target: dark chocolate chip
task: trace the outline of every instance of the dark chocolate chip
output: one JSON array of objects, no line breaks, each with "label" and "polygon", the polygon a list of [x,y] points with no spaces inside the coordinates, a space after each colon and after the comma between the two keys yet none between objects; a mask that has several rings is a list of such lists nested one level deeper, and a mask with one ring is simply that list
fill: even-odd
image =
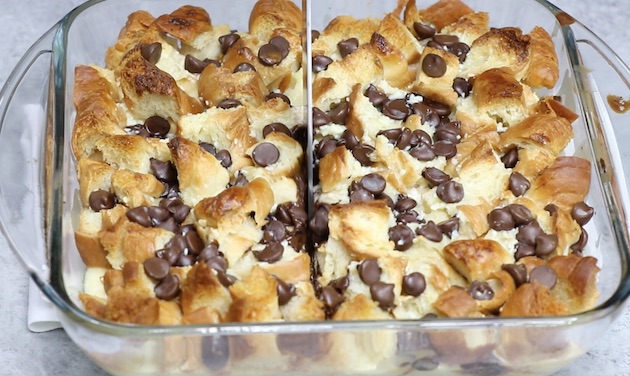
[{"label": "dark chocolate chip", "polygon": [[500,267],[505,271],[508,272],[514,281],[516,288],[523,284],[527,282],[527,269],[525,265],[521,264],[504,264]]},{"label": "dark chocolate chip", "polygon": [[316,146],[316,153],[317,157],[321,159],[327,155],[335,150],[338,146],[338,142],[332,136],[328,135],[323,138]]},{"label": "dark chocolate chip", "polygon": [[180,253],[174,265],[175,266],[182,267],[191,266],[195,264],[196,260],[195,256],[190,254],[188,254]]},{"label": "dark chocolate chip", "polygon": [[322,289],[321,294],[321,298],[326,306],[333,311],[342,303],[344,299],[342,295],[334,288],[330,286],[327,286]]},{"label": "dark chocolate chip", "polygon": [[213,269],[217,271],[224,272],[224,274],[227,270],[227,266],[228,268],[227,262],[225,258],[221,256],[215,256],[205,260],[206,264]]},{"label": "dark chocolate chip", "polygon": [[271,220],[262,227],[263,235],[263,240],[266,242],[270,242],[274,241],[279,242],[283,240],[286,236],[286,226],[281,221],[277,220]]},{"label": "dark chocolate chip", "polygon": [[552,203],[545,205],[544,210],[546,211],[551,215],[552,215],[556,214],[558,210],[558,206]]},{"label": "dark chocolate chip", "polygon": [[278,46],[273,44],[265,44],[260,47],[258,54],[258,58],[261,64],[268,66],[273,66],[279,64],[283,59],[282,52]]},{"label": "dark chocolate chip", "polygon": [[434,101],[427,100],[423,102],[428,105],[437,113],[439,117],[444,118],[448,116],[449,116],[452,111],[450,105],[435,101]]},{"label": "dark chocolate chip", "polygon": [[395,295],[393,289],[394,291],[394,284],[385,283],[380,281],[378,281],[370,286],[370,291],[372,299],[379,304],[380,308],[386,310],[393,307]]},{"label": "dark chocolate chip", "polygon": [[277,284],[278,305],[282,306],[288,303],[292,297],[296,295],[296,287],[292,284],[283,281],[282,279],[276,278]]},{"label": "dark chocolate chip", "polygon": [[201,336],[201,358],[204,364],[209,370],[218,371],[224,368],[228,362],[230,357],[230,349],[229,338],[235,338],[224,335],[212,334],[214,335],[209,335]]},{"label": "dark chocolate chip", "polygon": [[346,120],[349,113],[350,106],[348,102],[344,100],[337,104],[331,107],[331,109],[328,114],[332,122],[338,124],[346,124]]},{"label": "dark chocolate chip", "polygon": [[293,205],[288,209],[292,219],[292,222],[297,229],[305,229],[308,221],[308,215],[304,209],[304,208],[300,206]]},{"label": "dark chocolate chip", "polygon": [[415,223],[422,223],[422,219],[419,218],[419,214],[414,210],[410,210],[410,211],[403,212],[396,215],[396,223],[404,224]]},{"label": "dark chocolate chip", "polygon": [[315,55],[312,59],[312,69],[313,73],[317,73],[323,71],[325,71],[327,68],[333,61],[332,59],[324,55]]},{"label": "dark chocolate chip", "polygon": [[184,236],[189,254],[195,255],[199,255],[203,249],[204,249],[205,245],[203,241],[195,229],[192,231],[188,231]]},{"label": "dark chocolate chip", "polygon": [[178,224],[173,217],[169,217],[169,218],[162,222],[156,226],[163,229],[174,233],[178,231],[179,226]]},{"label": "dark chocolate chip", "polygon": [[170,270],[170,264],[165,260],[161,258],[157,257],[151,257],[143,262],[144,272],[150,277],[157,280],[161,280],[167,276]]},{"label": "dark chocolate chip", "polygon": [[224,150],[217,151],[216,156],[215,154],[216,159],[220,161],[221,165],[225,168],[229,168],[232,164],[232,160],[231,155],[228,150],[222,149]]},{"label": "dark chocolate chip", "polygon": [[433,37],[436,33],[436,29],[433,27],[429,25],[418,22],[414,22],[413,27],[414,31],[416,32],[417,38],[418,40],[422,40]]},{"label": "dark chocolate chip", "polygon": [[212,64],[220,68],[221,64],[218,60],[207,59],[201,60],[189,54],[185,58],[184,68],[189,72],[194,74],[198,74],[202,72],[208,65]]},{"label": "dark chocolate chip", "polygon": [[536,254],[534,246],[524,243],[518,243],[514,255],[515,260],[517,261],[525,257],[533,256]]},{"label": "dark chocolate chip", "polygon": [[594,215],[594,209],[582,201],[575,204],[572,208],[571,213],[571,217],[581,226],[586,225]]},{"label": "dark chocolate chip", "polygon": [[430,161],[436,158],[436,154],[430,144],[420,143],[419,145],[414,147],[409,150],[409,154],[413,157],[420,161]]},{"label": "dark chocolate chip", "polygon": [[134,135],[138,135],[144,138],[146,138],[150,137],[149,133],[146,129],[146,127],[142,124],[136,124],[134,125],[125,127],[124,129],[127,134]]},{"label": "dark chocolate chip", "polygon": [[373,106],[378,107],[382,105],[388,99],[386,95],[378,90],[374,85],[370,84],[369,86],[364,93],[365,95],[373,105]]},{"label": "dark chocolate chip", "polygon": [[289,128],[284,124],[279,122],[274,122],[276,123],[271,123],[267,125],[263,128],[262,135],[263,133],[263,138],[266,138],[270,133],[275,132],[283,133],[292,138],[292,134]]},{"label": "dark chocolate chip", "polygon": [[458,94],[459,97],[465,98],[469,96],[472,90],[472,86],[469,81],[463,78],[459,77],[458,77],[454,79],[453,86],[454,91]]},{"label": "dark chocolate chip", "polygon": [[139,224],[144,227],[152,227],[152,222],[150,217],[148,214],[148,207],[144,206],[138,206],[138,207],[130,209],[126,212],[126,217],[131,221]]},{"label": "dark chocolate chip", "polygon": [[398,140],[402,133],[402,129],[400,128],[394,128],[390,129],[384,130],[378,132],[376,136],[382,135],[386,137],[389,141],[391,143],[395,145],[396,145]]},{"label": "dark chocolate chip", "polygon": [[557,248],[558,244],[558,236],[555,234],[543,234],[536,237],[535,251],[537,256],[542,257],[546,256],[550,254]]},{"label": "dark chocolate chip", "polygon": [[221,45],[221,50],[224,55],[228,50],[234,43],[240,39],[240,35],[239,35],[235,33],[229,33],[231,34],[224,35],[219,37],[219,42]]},{"label": "dark chocolate chip", "polygon": [[426,287],[426,283],[425,278],[423,274],[419,272],[414,272],[404,276],[402,282],[402,294],[417,297],[421,295],[425,291]]},{"label": "dark chocolate chip", "polygon": [[444,235],[448,236],[449,238],[452,237],[453,232],[458,231],[459,229],[459,218],[455,217],[453,217],[449,219],[438,224],[438,226]]},{"label": "dark chocolate chip", "polygon": [[98,212],[102,210],[112,209],[116,204],[116,197],[113,193],[103,190],[97,190],[92,192],[89,196],[88,200],[90,208],[94,211]]},{"label": "dark chocolate chip", "polygon": [[207,244],[199,254],[198,257],[199,260],[208,260],[214,257],[219,256],[218,244],[215,242],[210,242],[212,243]]},{"label": "dark chocolate chip", "polygon": [[437,225],[432,221],[428,221],[426,224],[416,229],[416,235],[423,236],[427,239],[433,242],[440,242],[443,238],[443,234],[441,230],[438,225]]},{"label": "dark chocolate chip", "polygon": [[517,204],[509,204],[506,208],[511,215],[517,227],[518,226],[527,225],[533,221],[533,216],[531,212],[528,208],[523,205]]},{"label": "dark chocolate chip", "polygon": [[382,194],[386,187],[386,180],[382,176],[377,173],[371,173],[364,176],[360,179],[361,186],[369,192],[375,195]]},{"label": "dark chocolate chip", "polygon": [[202,149],[211,154],[214,156],[216,156],[217,150],[215,146],[213,144],[205,142],[201,142],[199,145],[203,148]]},{"label": "dark chocolate chip", "polygon": [[217,107],[224,109],[228,109],[237,107],[242,106],[242,104],[238,99],[232,98],[228,98],[219,102],[216,106]]},{"label": "dark chocolate chip", "polygon": [[159,42],[155,42],[150,44],[143,44],[140,49],[141,54],[144,59],[153,64],[156,64],[159,60],[161,56],[162,50],[162,46]]},{"label": "dark chocolate chip", "polygon": [[226,273],[222,271],[217,271],[217,278],[222,285],[227,288],[237,282],[237,278],[234,276]]},{"label": "dark chocolate chip", "polygon": [[352,150],[358,146],[360,145],[360,141],[358,139],[350,129],[347,129],[343,132],[342,136],[343,142],[344,140],[345,145],[348,150]]},{"label": "dark chocolate chip", "polygon": [[443,156],[448,159],[454,157],[457,152],[456,145],[448,141],[443,140],[435,142],[433,146],[433,151],[436,156]]},{"label": "dark chocolate chip", "polygon": [[144,125],[148,132],[150,137],[161,138],[165,138],[168,134],[170,130],[170,126],[169,122],[165,119],[159,116],[151,116],[145,120]]},{"label": "dark chocolate chip", "polygon": [[177,183],[177,171],[173,163],[169,161],[161,161],[152,157],[150,160],[150,166],[154,176],[160,181],[166,183]]},{"label": "dark chocolate chip", "polygon": [[588,241],[588,234],[584,228],[581,228],[581,233],[579,238],[578,241],[570,246],[571,250],[576,251],[580,251],[584,249]]},{"label": "dark chocolate chip", "polygon": [[521,174],[517,172],[512,172],[509,179],[509,188],[512,193],[517,197],[521,196],[529,189],[531,185],[529,181],[526,177]]},{"label": "dark chocolate chip", "polygon": [[516,223],[510,211],[506,208],[496,208],[489,212],[487,216],[487,220],[490,227],[491,228],[496,231],[508,231],[513,229],[516,227]]},{"label": "dark chocolate chip", "polygon": [[155,286],[154,291],[157,298],[164,300],[171,300],[177,297],[180,291],[179,278],[177,275],[169,274],[164,278]]},{"label": "dark chocolate chip", "polygon": [[312,107],[312,113],[313,125],[316,129],[317,128],[321,126],[329,124],[332,121],[329,115],[325,112],[316,107]]},{"label": "dark chocolate chip", "polygon": [[459,123],[449,122],[447,123],[443,123],[437,127],[436,131],[433,137],[436,142],[442,141],[446,141],[451,143],[455,145],[459,143],[461,138],[461,131],[458,127]]},{"label": "dark chocolate chip", "polygon": [[405,127],[400,134],[395,144],[397,148],[403,150],[412,144],[411,143],[411,142],[414,136],[412,131],[408,128]]},{"label": "dark chocolate chip", "polygon": [[233,73],[246,72],[255,72],[256,70],[256,68],[251,64],[247,62],[244,62],[239,64],[234,68]]},{"label": "dark chocolate chip", "polygon": [[397,224],[389,229],[389,239],[394,242],[394,249],[400,251],[404,251],[408,249],[413,245],[413,241],[415,238],[415,234],[410,228],[405,225],[401,224]]},{"label": "dark chocolate chip", "polygon": [[379,267],[377,259],[367,259],[358,264],[357,267],[358,273],[361,280],[367,285],[371,285],[380,280],[381,272],[381,268]]},{"label": "dark chocolate chip", "polygon": [[146,214],[150,217],[152,226],[157,226],[168,219],[170,217],[170,213],[168,210],[158,206],[151,206],[147,207]]},{"label": "dark chocolate chip", "polygon": [[476,300],[489,300],[493,299],[494,295],[494,291],[488,283],[484,281],[473,281],[470,286],[468,290],[469,294]]},{"label": "dark chocolate chip", "polygon": [[447,67],[445,60],[440,56],[436,54],[428,53],[422,61],[422,69],[425,74],[430,77],[435,78],[442,77],[446,73]]},{"label": "dark chocolate chip", "polygon": [[395,210],[399,212],[403,212],[414,209],[417,205],[417,203],[414,199],[407,196],[400,195],[395,205]]},{"label": "dark chocolate chip", "polygon": [[519,230],[516,236],[517,241],[533,246],[537,245],[536,244],[536,238],[541,235],[544,235],[544,231],[540,227],[537,221],[532,221],[530,224],[519,227]]},{"label": "dark chocolate chip", "polygon": [[540,266],[536,267],[531,271],[529,279],[530,283],[537,282],[545,286],[550,289],[554,287],[557,281],[557,276],[554,270],[550,267],[545,265]]},{"label": "dark chocolate chip", "polygon": [[280,36],[274,36],[269,42],[269,44],[274,45],[280,50],[282,58],[283,59],[287,57],[289,53],[290,49],[290,45],[289,43],[284,37]]},{"label": "dark chocolate chip", "polygon": [[382,111],[384,115],[392,119],[397,120],[404,120],[411,114],[411,110],[408,106],[406,101],[403,99],[395,99],[393,100],[387,100],[383,105]]},{"label": "dark chocolate chip", "polygon": [[437,168],[433,167],[427,167],[422,172],[422,176],[426,179],[429,189],[435,187],[443,183],[451,180],[450,176]]},{"label": "dark chocolate chip", "polygon": [[448,48],[448,51],[458,57],[459,62],[462,64],[465,62],[467,55],[470,50],[470,47],[466,44],[462,42],[459,42],[454,44]]},{"label": "dark chocolate chip", "polygon": [[275,98],[279,98],[288,104],[291,105],[291,101],[290,100],[285,94],[276,92],[272,92],[267,95],[266,95],[264,100],[267,101],[268,101]]},{"label": "dark chocolate chip", "polygon": [[248,179],[241,173],[239,171],[239,173],[235,179],[233,185],[236,186],[244,186],[249,183]]},{"label": "dark chocolate chip", "polygon": [[371,201],[375,199],[374,195],[362,188],[358,188],[353,190],[352,191],[349,198],[352,203],[358,202]]},{"label": "dark chocolate chip", "polygon": [[317,30],[313,29],[311,31],[311,41],[313,42],[320,37],[321,33]]},{"label": "dark chocolate chip", "polygon": [[373,162],[370,158],[370,154],[374,151],[374,148],[370,146],[365,144],[361,144],[353,149],[352,153],[355,159],[360,162],[361,165],[366,167],[371,166]]},{"label": "dark chocolate chip", "polygon": [[440,117],[438,113],[434,108],[427,104],[422,102],[412,104],[412,108],[414,113],[420,116],[423,124],[427,124],[430,126],[437,127],[440,123]]},{"label": "dark chocolate chip", "polygon": [[462,184],[452,180],[442,183],[437,187],[436,192],[437,196],[444,202],[449,203],[456,203],[461,201],[464,197],[464,190]]},{"label": "dark chocolate chip", "polygon": [[506,168],[514,168],[518,162],[518,148],[514,147],[508,150],[501,158],[501,160]]},{"label": "dark chocolate chip", "polygon": [[359,42],[357,38],[349,38],[349,39],[338,42],[337,46],[342,57],[343,58],[352,53],[358,48]]},{"label": "dark chocolate chip", "polygon": [[277,242],[269,242],[266,246],[262,251],[254,251],[253,254],[258,260],[262,262],[275,263],[281,259],[284,251],[284,248],[281,243]]},{"label": "dark chocolate chip", "polygon": [[161,258],[167,261],[170,265],[174,265],[177,261],[178,258],[182,251],[182,250],[179,249],[175,247],[167,247],[156,251],[156,256]]},{"label": "dark chocolate chip", "polygon": [[454,35],[442,34],[437,34],[432,37],[432,40],[437,43],[443,46],[449,47],[454,45],[454,44],[459,42],[459,38],[458,37]]},{"label": "dark chocolate chip", "polygon": [[273,143],[263,142],[255,147],[252,153],[252,158],[258,166],[265,167],[275,163],[279,160],[280,154],[278,149]]}]

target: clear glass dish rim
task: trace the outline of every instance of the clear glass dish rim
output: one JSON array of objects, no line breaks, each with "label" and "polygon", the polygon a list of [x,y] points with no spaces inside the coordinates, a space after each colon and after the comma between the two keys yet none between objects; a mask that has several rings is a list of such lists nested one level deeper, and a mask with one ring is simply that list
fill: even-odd
[{"label": "clear glass dish rim", "polygon": [[[609,207],[613,232],[621,251],[622,273],[619,285],[611,297],[589,311],[567,316],[506,318],[463,318],[399,320],[288,322],[274,323],[233,323],[162,326],[144,326],[111,322],[92,317],[74,304],[65,291],[62,273],[62,215],[53,215],[49,213],[61,213],[61,207],[63,187],[54,185],[45,193],[50,200],[47,210],[47,245],[50,257],[50,282],[43,281],[37,273],[29,272],[31,277],[43,292],[67,318],[93,331],[120,337],[130,337],[222,335],[262,334],[277,333],[318,333],[342,331],[404,330],[452,330],[512,327],[560,327],[583,324],[609,316],[621,308],[630,294],[630,260],[627,231],[616,207]],[[66,15],[57,25],[52,47],[53,81],[53,145],[64,145],[66,70],[65,51],[67,33],[75,18],[88,8],[109,0],[90,0],[80,5]],[[570,25],[562,26],[562,32],[572,65],[572,70],[582,66],[577,58],[579,54]],[[64,146],[55,148],[51,160],[53,175],[63,174]],[[564,12],[546,0],[531,0],[541,4],[554,16]],[[576,20],[576,24],[589,33],[592,38],[606,45],[601,39]],[[605,198],[610,202],[618,202],[610,190],[604,189]],[[310,2],[302,0],[306,16],[310,15]],[[590,143],[597,141],[590,138]]]}]

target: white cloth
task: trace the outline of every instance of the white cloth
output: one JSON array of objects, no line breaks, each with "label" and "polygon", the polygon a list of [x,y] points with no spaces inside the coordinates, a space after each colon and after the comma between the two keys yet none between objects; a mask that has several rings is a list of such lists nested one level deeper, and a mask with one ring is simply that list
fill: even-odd
[{"label": "white cloth", "polygon": [[62,327],[58,318],[58,311],[54,304],[48,300],[38,287],[34,281],[30,279],[29,284],[29,291],[27,321],[28,329],[33,332],[43,332],[57,329]]}]

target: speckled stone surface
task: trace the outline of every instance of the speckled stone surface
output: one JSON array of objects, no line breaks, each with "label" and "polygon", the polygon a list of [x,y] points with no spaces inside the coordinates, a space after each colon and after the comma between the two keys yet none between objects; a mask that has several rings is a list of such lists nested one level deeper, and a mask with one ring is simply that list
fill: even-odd
[{"label": "speckled stone surface", "polygon": [[[0,293],[0,375],[106,375],[101,370],[82,354],[61,329],[43,333],[31,333],[26,326],[28,278],[4,240],[0,235],[0,271],[3,281]],[[0,48],[0,86],[4,83],[15,64],[32,43],[72,8],[80,4],[80,0],[1,0],[0,5]],[[602,0],[598,1],[574,0],[554,0],[555,4],[579,20],[597,34],[615,50],[624,61],[630,64],[630,30],[628,26],[630,11],[627,0]],[[617,321],[601,338],[589,352],[570,366],[558,372],[555,376],[583,375],[587,376],[630,375],[630,309],[626,309]]]}]

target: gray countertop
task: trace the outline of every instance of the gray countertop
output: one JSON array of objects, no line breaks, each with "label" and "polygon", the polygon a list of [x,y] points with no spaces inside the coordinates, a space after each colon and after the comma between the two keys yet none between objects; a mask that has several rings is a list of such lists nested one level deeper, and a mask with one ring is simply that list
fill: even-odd
[{"label": "gray countertop", "polygon": [[[31,333],[26,326],[28,277],[4,239],[0,235],[0,266],[4,280],[4,287],[0,291],[0,375],[106,375],[101,370],[82,354],[61,329],[43,333]],[[0,86],[4,84],[9,74],[27,48],[67,12],[83,1],[76,0],[2,0],[0,7],[0,33],[5,36],[0,39],[0,51],[4,51],[0,60]],[[630,29],[626,24],[630,19],[630,6],[619,4],[628,0],[601,0],[596,2],[584,0],[555,0],[554,3],[590,28],[614,49],[625,62],[630,63]],[[588,353],[571,365],[555,374],[564,376],[573,375],[597,376],[630,374],[630,309],[626,309],[621,316],[601,338]]]}]

